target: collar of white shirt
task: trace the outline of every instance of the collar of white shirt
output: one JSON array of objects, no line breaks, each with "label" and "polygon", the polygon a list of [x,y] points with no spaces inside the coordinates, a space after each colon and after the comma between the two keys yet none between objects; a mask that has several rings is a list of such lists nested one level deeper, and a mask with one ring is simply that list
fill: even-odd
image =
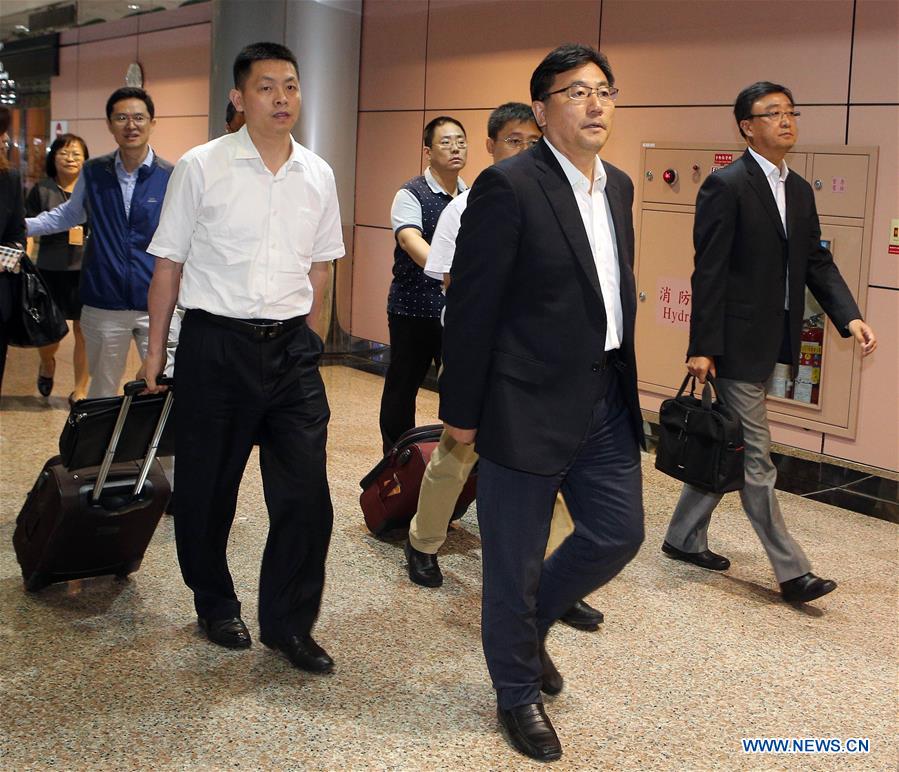
[{"label": "collar of white shirt", "polygon": [[779,180],[784,183],[789,173],[789,170],[784,159],[781,163],[780,167],[775,166],[772,162],[765,158],[751,148],[747,148],[752,156],[761,167],[765,176],[775,182]]},{"label": "collar of white shirt", "polygon": [[598,154],[595,158],[593,172],[592,189],[590,180],[564,155],[553,146],[544,135],[544,140],[559,162],[572,188],[580,187],[585,190],[604,191],[608,179],[602,162]]},{"label": "collar of white shirt", "polygon": [[[440,184],[439,184],[431,171],[430,167],[427,167],[424,173],[424,176],[427,183],[432,192],[439,194],[446,194],[446,192]],[[468,187],[464,180],[460,176],[457,180],[457,194],[465,191]]]},{"label": "collar of white shirt", "polygon": [[[264,163],[258,150],[249,135],[246,124],[236,132],[231,135],[234,139],[235,147],[233,159],[258,159],[260,163]],[[302,154],[302,146],[291,135],[291,153],[285,165],[288,168],[295,165],[306,170],[307,166]]]},{"label": "collar of white shirt", "polygon": [[[136,174],[140,167],[132,172],[128,172],[124,167],[121,158],[120,150],[117,149],[114,158],[114,165],[116,170],[130,176]],[[152,147],[148,147],[148,152],[145,158],[140,165],[148,167],[152,165],[155,155]]]}]

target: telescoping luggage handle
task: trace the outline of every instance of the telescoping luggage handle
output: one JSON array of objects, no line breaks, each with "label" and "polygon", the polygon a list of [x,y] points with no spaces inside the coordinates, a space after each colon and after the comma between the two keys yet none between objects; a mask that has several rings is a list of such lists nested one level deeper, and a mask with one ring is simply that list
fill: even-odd
[{"label": "telescoping luggage handle", "polygon": [[[98,502],[113,461],[114,455],[125,424],[133,397],[145,389],[147,384],[145,380],[136,380],[127,383],[124,388],[124,398],[91,496],[92,503]],[[153,434],[132,493],[133,497],[139,494],[149,474],[150,468],[155,457],[166,422],[172,406],[174,382],[172,378],[162,376],[157,379],[157,383],[169,387]]]}]

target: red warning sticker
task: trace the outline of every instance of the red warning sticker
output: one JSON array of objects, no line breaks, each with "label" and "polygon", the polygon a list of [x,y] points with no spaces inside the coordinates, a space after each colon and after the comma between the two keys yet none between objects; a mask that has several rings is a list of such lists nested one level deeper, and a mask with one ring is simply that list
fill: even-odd
[{"label": "red warning sticker", "polygon": [[724,166],[729,164],[733,162],[733,153],[717,152],[714,155],[714,164],[717,166]]}]

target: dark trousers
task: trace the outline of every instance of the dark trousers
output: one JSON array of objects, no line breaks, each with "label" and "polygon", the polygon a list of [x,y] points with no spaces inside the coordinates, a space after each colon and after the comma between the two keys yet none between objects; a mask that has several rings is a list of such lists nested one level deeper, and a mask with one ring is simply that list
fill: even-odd
[{"label": "dark trousers", "polygon": [[327,479],[325,449],[329,409],[318,367],[323,342],[304,324],[274,338],[258,340],[246,332],[225,328],[204,312],[188,311],[184,318],[175,365],[176,398],[175,404],[178,501],[174,520],[178,555],[184,580],[193,591],[197,614],[212,620],[239,615],[240,607],[227,563],[226,549],[242,475],[255,440],[260,445],[260,466],[270,526],[262,561],[259,591],[259,620],[262,633],[272,636],[309,634],[318,614],[324,582],[325,562],[332,528],[333,514]]},{"label": "dark trousers", "polygon": [[[629,413],[620,392],[617,375],[612,368],[607,394],[595,404],[589,429],[569,467],[556,476],[543,476],[507,468],[480,456],[477,501],[483,561],[482,637],[486,660],[501,709],[541,702],[539,644],[552,624],[577,601],[615,577],[636,554],[644,538],[640,454]],[[556,494],[560,486],[575,526],[574,531],[546,561],[544,556]]]},{"label": "dark trousers", "polygon": [[414,427],[416,400],[417,393],[432,363],[439,369],[441,358],[442,326],[439,319],[388,314],[391,359],[385,380],[380,409],[380,426],[385,453],[403,433]]}]

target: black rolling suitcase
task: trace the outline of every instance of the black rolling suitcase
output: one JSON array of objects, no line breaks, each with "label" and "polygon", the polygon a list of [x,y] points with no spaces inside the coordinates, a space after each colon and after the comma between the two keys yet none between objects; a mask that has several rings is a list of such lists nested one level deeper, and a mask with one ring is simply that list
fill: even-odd
[{"label": "black rolling suitcase", "polygon": [[[65,467],[61,455],[48,460],[28,495],[16,522],[13,542],[27,591],[36,591],[52,583],[109,574],[123,577],[137,570],[170,496],[170,486],[156,456],[173,400],[173,389],[169,389],[163,398],[154,398],[159,406],[143,461],[123,460],[117,448],[130,445],[128,441],[120,443],[134,396],[145,387],[144,381],[135,381],[126,385],[118,414],[101,459],[95,459],[96,465],[79,468]],[[78,402],[72,415],[85,415],[77,412]]]}]

